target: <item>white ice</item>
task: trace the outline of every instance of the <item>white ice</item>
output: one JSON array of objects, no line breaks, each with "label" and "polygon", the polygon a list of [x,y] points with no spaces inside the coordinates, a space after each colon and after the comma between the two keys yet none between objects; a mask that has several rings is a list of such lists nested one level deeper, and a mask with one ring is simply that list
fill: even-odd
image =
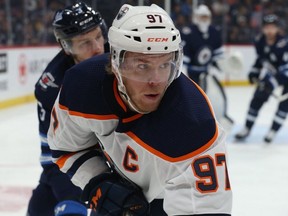
[{"label": "white ice", "polygon": [[[249,102],[253,93],[253,87],[227,87],[226,90],[228,95],[229,105],[229,113],[235,121],[235,125],[231,132],[227,138],[227,144],[229,156],[228,161],[230,175],[230,179],[234,197],[232,216],[288,216],[288,120],[277,136],[274,142],[268,145],[263,143],[263,137],[270,127],[277,105],[277,101],[272,97],[263,108],[251,135],[245,143],[234,143],[233,135],[243,126]],[[25,216],[27,205],[32,190],[37,184],[41,170],[38,160],[40,152],[36,111],[36,103],[28,104],[3,110],[0,111],[0,143],[1,147],[0,156],[0,216]]]}]

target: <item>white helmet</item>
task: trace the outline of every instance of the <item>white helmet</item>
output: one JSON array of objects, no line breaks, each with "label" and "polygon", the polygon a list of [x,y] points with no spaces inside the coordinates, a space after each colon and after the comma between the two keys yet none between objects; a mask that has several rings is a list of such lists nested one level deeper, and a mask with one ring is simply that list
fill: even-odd
[{"label": "white helmet", "polygon": [[202,16],[207,16],[211,17],[211,12],[207,6],[203,4],[201,5],[199,5],[195,11],[195,15]]},{"label": "white helmet", "polygon": [[138,6],[134,7],[125,3],[121,8],[118,14],[114,20],[109,30],[108,36],[110,45],[115,49],[122,49],[127,51],[151,54],[168,53],[179,50],[179,45],[181,41],[180,34],[174,25],[172,20],[165,10],[154,4],[150,6]]},{"label": "white helmet", "polygon": [[172,20],[165,10],[154,4],[150,6],[133,6],[126,4],[124,4],[119,11],[110,28],[108,34],[108,40],[110,44],[112,61],[112,66],[116,72],[116,74],[118,81],[118,88],[128,101],[130,100],[122,80],[123,75],[119,69],[124,60],[126,51],[137,53],[149,54],[157,54],[174,53],[173,62],[175,66],[169,78],[168,85],[181,74],[182,59],[183,55],[182,52],[180,32],[176,28]]},{"label": "white helmet", "polygon": [[[207,6],[202,4],[197,7],[194,13],[194,23],[198,26],[199,30],[203,33],[206,33],[208,30],[209,26],[211,23],[211,12]],[[209,19],[207,20],[203,20],[200,18],[204,16],[209,17]]]}]

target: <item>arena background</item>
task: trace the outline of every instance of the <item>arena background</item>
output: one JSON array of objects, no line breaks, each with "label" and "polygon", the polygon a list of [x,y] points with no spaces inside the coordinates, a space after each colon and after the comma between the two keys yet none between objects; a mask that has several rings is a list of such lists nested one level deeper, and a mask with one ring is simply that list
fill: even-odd
[{"label": "arena background", "polygon": [[[53,30],[51,25],[55,11],[75,1],[68,0],[0,0],[0,108],[3,108],[22,103],[28,102],[34,99],[33,94],[34,84],[51,58],[58,52],[59,47],[54,37]],[[247,74],[255,58],[255,52],[252,45],[254,37],[261,32],[262,19],[263,15],[270,13],[276,13],[281,19],[281,28],[284,34],[286,31],[286,15],[285,10],[288,6],[288,1],[280,0],[275,1],[263,0],[217,0],[213,1],[209,0],[137,0],[83,0],[95,9],[101,12],[108,26],[110,26],[121,5],[127,3],[134,5],[148,5],[155,3],[159,5],[169,12],[176,25],[180,30],[191,22],[192,18],[193,10],[198,4],[205,3],[210,7],[213,15],[212,23],[221,30],[227,56],[232,53],[239,54],[243,62],[243,66],[241,70],[233,70],[229,69],[217,75],[225,85],[247,85]]]}]

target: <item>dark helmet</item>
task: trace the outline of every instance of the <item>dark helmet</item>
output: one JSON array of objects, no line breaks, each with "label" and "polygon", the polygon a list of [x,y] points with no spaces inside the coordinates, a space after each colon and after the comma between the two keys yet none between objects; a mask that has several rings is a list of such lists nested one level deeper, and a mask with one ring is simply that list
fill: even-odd
[{"label": "dark helmet", "polygon": [[63,10],[61,9],[56,12],[53,20],[54,34],[57,40],[57,41],[69,39],[80,34],[87,32],[98,26],[101,28],[104,39],[107,40],[107,27],[104,20],[99,12],[97,12],[83,2],[77,2],[72,5],[65,8]]},{"label": "dark helmet", "polygon": [[277,15],[273,14],[267,14],[269,15],[265,15],[263,18],[263,26],[269,24],[274,24],[278,26],[279,24],[279,19]]}]

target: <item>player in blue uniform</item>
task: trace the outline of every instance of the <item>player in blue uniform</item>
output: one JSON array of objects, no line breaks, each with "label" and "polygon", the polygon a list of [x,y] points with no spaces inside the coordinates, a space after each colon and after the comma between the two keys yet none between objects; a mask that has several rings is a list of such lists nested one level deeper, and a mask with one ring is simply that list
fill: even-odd
[{"label": "player in blue uniform", "polygon": [[86,215],[86,209],[79,201],[82,190],[74,185],[66,174],[62,173],[57,166],[52,161],[51,152],[47,142],[47,134],[50,122],[50,117],[52,108],[61,86],[65,75],[65,71],[80,62],[95,55],[103,54],[104,50],[104,45],[107,35],[107,28],[104,21],[99,13],[95,11],[83,2],[79,2],[60,10],[55,13],[53,24],[55,36],[57,40],[63,48],[53,59],[48,65],[35,86],[35,94],[38,105],[39,130],[41,142],[41,155],[40,160],[43,170],[38,185],[33,191],[32,197],[29,202],[28,211],[27,215],[32,216],[49,216],[54,215],[54,209],[57,204],[65,200],[71,200],[66,203],[66,212],[72,215]]},{"label": "player in blue uniform", "polygon": [[221,32],[213,26],[211,24],[212,15],[210,9],[205,5],[200,5],[195,9],[194,20],[194,24],[186,27],[182,28],[182,40],[184,55],[184,64],[187,68],[187,73],[189,77],[201,86],[211,100],[218,121],[228,130],[232,127],[233,121],[227,114],[227,98],[224,89],[215,74],[211,73],[211,69],[212,67],[216,68],[216,72],[221,70],[217,62],[224,58],[224,49],[221,36]]},{"label": "player in blue uniform", "polygon": [[[263,33],[255,39],[255,46],[257,54],[257,58],[253,67],[249,74],[249,80],[250,82],[258,85],[249,106],[248,113],[246,119],[245,127],[240,132],[235,135],[235,138],[239,140],[243,140],[248,137],[257,117],[259,112],[263,105],[273,93],[273,90],[280,85],[283,86],[282,94],[287,94],[288,90],[288,49],[287,38],[285,38],[279,34],[279,27],[278,25],[279,21],[277,16],[273,14],[270,14],[263,17]],[[288,112],[288,99],[280,102],[270,130],[264,138],[264,142],[270,143],[274,138],[278,130],[280,129],[284,122]]]},{"label": "player in blue uniform", "polygon": [[[150,215],[154,216],[171,215],[209,215],[226,216],[231,215],[232,196],[226,164],[225,134],[215,119],[212,108],[204,92],[190,79],[181,73],[182,57],[181,37],[167,12],[156,5],[135,7],[125,4],[121,8],[109,30],[108,37],[111,48],[110,55],[100,55],[82,62],[67,71],[61,90],[54,104],[48,135],[48,141],[53,157],[61,170],[69,175],[73,183],[84,189],[82,199],[88,202],[89,207],[96,211],[96,215]],[[107,163],[103,162],[102,153],[107,157]]]},{"label": "player in blue uniform", "polygon": [[194,24],[188,26],[182,30],[183,49],[185,58],[183,63],[187,65],[187,70],[188,76],[192,79],[197,83],[200,84],[200,75],[204,73],[208,73],[208,67],[213,65],[217,66],[217,61],[221,58],[223,58],[224,50],[220,31],[211,25],[211,12],[206,5],[201,5],[196,8],[194,19]]}]

